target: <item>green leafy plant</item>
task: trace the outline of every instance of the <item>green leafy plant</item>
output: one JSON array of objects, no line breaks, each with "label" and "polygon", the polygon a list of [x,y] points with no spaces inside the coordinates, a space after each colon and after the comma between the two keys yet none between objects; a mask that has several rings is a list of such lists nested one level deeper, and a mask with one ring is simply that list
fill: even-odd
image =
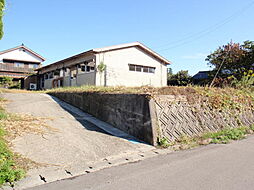
[{"label": "green leafy plant", "polygon": [[[8,144],[4,138],[4,137],[7,133],[6,132],[3,128],[3,126],[0,126],[0,188],[3,184],[8,183],[11,185],[16,181],[20,179],[25,176],[25,172],[24,170],[19,168],[15,162],[14,159],[15,156],[10,149],[9,150]],[[8,118],[8,114],[7,114],[2,106],[0,106],[0,120],[3,120]],[[5,101],[5,100],[1,98],[0,101],[1,102]]]},{"label": "green leafy plant", "polygon": [[191,84],[191,76],[189,75],[187,69],[186,71],[182,70],[180,71],[175,74],[171,74],[169,73],[167,77],[167,81],[168,85],[177,86],[186,86],[190,84]]},{"label": "green leafy plant", "polygon": [[211,143],[220,143],[225,144],[231,141],[232,140],[239,140],[245,138],[245,137],[248,132],[247,127],[241,127],[239,128],[230,128],[222,130],[218,132],[212,133],[208,133],[203,136],[203,138],[207,139],[208,138],[212,138]]},{"label": "green leafy plant", "polygon": [[2,39],[3,33],[3,20],[2,22],[3,13],[5,5],[5,0],[0,0],[0,41]]},{"label": "green leafy plant", "polygon": [[170,144],[166,138],[164,137],[162,138],[158,138],[157,142],[160,147],[165,148],[169,147],[170,145]]},{"label": "green leafy plant", "polygon": [[250,70],[246,72],[245,71],[242,77],[240,78],[242,79],[237,79],[237,78],[233,76],[232,76],[228,78],[232,79],[231,85],[234,87],[242,89],[245,88],[254,89],[254,71],[252,70]]},{"label": "green leafy plant", "polygon": [[6,133],[5,132],[1,127],[0,130],[0,186],[6,183],[8,183],[12,184],[16,181],[22,178],[25,174],[24,170],[18,168],[14,161],[14,155],[10,150],[8,147],[6,142],[3,137]]},{"label": "green leafy plant", "polygon": [[12,84],[9,86],[9,89],[21,89],[21,82],[16,82]]},{"label": "green leafy plant", "polygon": [[213,132],[207,133],[201,136],[193,137],[183,136],[176,141],[171,143],[169,143],[165,137],[158,139],[158,145],[163,148],[167,148],[170,147],[174,149],[172,150],[179,150],[188,149],[196,147],[200,145],[207,145],[212,143],[217,144],[226,144],[234,140],[239,140],[243,139],[249,134],[253,134],[254,132],[254,124],[248,127],[244,126],[237,128],[227,128],[217,132]]},{"label": "green leafy plant", "polygon": [[103,62],[99,62],[101,63],[97,66],[98,71],[99,71],[101,74],[104,70],[105,72],[106,66]]},{"label": "green leafy plant", "polygon": [[13,84],[12,80],[14,80],[10,77],[4,76],[6,77],[0,77],[0,85],[6,87],[8,87]]}]

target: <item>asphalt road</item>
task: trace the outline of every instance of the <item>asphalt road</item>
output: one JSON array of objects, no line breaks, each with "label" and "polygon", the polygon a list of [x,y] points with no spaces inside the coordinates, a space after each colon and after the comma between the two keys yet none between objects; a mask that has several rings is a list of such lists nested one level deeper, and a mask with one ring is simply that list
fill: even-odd
[{"label": "asphalt road", "polygon": [[168,190],[237,190],[253,190],[254,188],[254,135],[244,140],[225,145],[211,145],[191,150],[172,153],[166,155],[162,155],[135,163],[123,165],[106,169],[80,176],[75,178],[63,180],[32,188],[29,190],[81,190],[85,189],[104,190],[151,190],[155,190],[159,189]]}]

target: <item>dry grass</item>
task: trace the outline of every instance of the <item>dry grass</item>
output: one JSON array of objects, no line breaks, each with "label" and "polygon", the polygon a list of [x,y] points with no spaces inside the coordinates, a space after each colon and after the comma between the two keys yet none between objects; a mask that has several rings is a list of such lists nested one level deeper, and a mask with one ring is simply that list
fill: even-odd
[{"label": "dry grass", "polygon": [[32,91],[20,89],[12,89],[0,88],[0,92],[3,93],[35,93],[38,91]]},{"label": "dry grass", "polygon": [[42,92],[51,94],[52,95],[59,93],[88,93],[111,94],[144,94],[149,96],[164,95],[185,96],[190,104],[201,104],[205,102],[212,108],[219,109],[241,109],[245,107],[249,109],[254,109],[254,92],[250,89],[221,88],[213,88],[197,86],[188,86],[184,87],[172,86],[157,88],[147,86],[139,87],[124,87],[120,86],[116,87],[109,87],[87,86],[82,86],[80,87],[69,87],[59,88],[47,90]]},{"label": "dry grass", "polygon": [[198,86],[173,86],[161,87],[159,88],[147,86],[137,87],[125,87],[121,86],[111,87],[89,86],[82,86],[78,87],[70,87],[56,88],[43,91],[38,91],[44,93],[68,92],[76,92],[80,93],[91,92],[99,93],[126,94],[130,93],[137,94],[141,94],[162,95],[183,95],[198,94],[203,93],[209,91],[213,91],[219,93],[224,93],[231,94],[238,93],[236,94],[242,93],[249,92],[251,91],[247,89],[243,90],[240,90],[232,88],[217,88],[213,87],[213,88]]},{"label": "dry grass", "polygon": [[12,140],[19,136],[21,136],[25,134],[31,133],[43,136],[46,132],[52,132],[52,131],[56,132],[56,129],[55,129],[51,127],[46,124],[46,120],[49,120],[49,118],[46,118],[36,117],[26,114],[9,114],[8,112],[8,116],[6,119],[2,120],[0,120],[0,125],[3,126],[4,126],[4,128],[8,133],[8,139],[6,139],[10,141]]},{"label": "dry grass", "polygon": [[137,87],[122,87],[124,86],[110,87],[90,86],[83,86],[79,87],[68,87],[58,88],[46,90],[40,92],[47,93],[53,93],[64,92],[69,93],[73,92],[78,93],[94,93],[121,94],[138,94],[159,95],[169,95],[167,94],[174,95],[185,95],[190,94],[197,93],[197,88],[203,88],[201,87],[181,87],[171,86],[158,88],[154,87],[147,86]]},{"label": "dry grass", "polygon": [[[27,114],[20,114],[8,113],[4,111],[5,115],[6,114],[5,118],[0,120],[0,126],[1,126],[6,130],[8,134],[8,139],[6,139],[10,141],[12,140],[19,136],[21,136],[25,134],[30,133],[42,135],[46,133],[47,132],[52,131],[56,132],[56,129],[53,128],[47,125],[46,122],[48,120],[54,120],[51,118],[35,117],[31,115]],[[8,104],[8,100],[6,100],[2,98],[1,100],[0,98],[0,108],[5,111],[4,107]]]},{"label": "dry grass", "polygon": [[[13,114],[5,112],[4,106],[8,103],[8,101],[4,99],[0,98],[0,109],[4,116],[0,121],[0,125],[4,130],[6,132],[5,139],[11,149],[12,145],[12,142],[15,138],[20,137],[27,134],[33,134],[40,135],[43,137],[44,134],[51,132],[57,132],[57,130],[47,125],[46,122],[48,120],[52,120],[52,118],[49,118],[35,117],[31,115],[25,114]],[[26,171],[33,168],[36,168],[45,166],[45,164],[38,163],[33,161],[28,158],[25,158],[24,156],[14,152],[14,156],[13,159],[18,167],[21,168]]]},{"label": "dry grass", "polygon": [[44,166],[44,164],[38,163],[34,161],[31,160],[31,159],[24,157],[24,156],[17,153],[14,153],[14,157],[13,159],[19,168],[21,168],[25,171],[27,171],[31,169],[42,167]]}]

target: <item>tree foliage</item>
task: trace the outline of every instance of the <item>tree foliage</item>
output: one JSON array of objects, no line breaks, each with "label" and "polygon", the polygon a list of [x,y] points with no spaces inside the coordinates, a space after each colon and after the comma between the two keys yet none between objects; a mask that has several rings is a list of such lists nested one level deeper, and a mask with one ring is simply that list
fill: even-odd
[{"label": "tree foliage", "polygon": [[99,71],[101,74],[104,70],[105,72],[106,66],[103,62],[99,62],[101,63],[97,66],[98,71]]},{"label": "tree foliage", "polygon": [[253,70],[254,64],[253,66],[254,60],[254,41],[246,41],[242,43],[244,44],[235,43],[231,42],[227,44],[220,47],[212,53],[211,54],[207,56],[206,61],[208,61],[208,65],[214,67],[214,71],[218,71],[219,68],[219,74],[218,76],[223,78],[232,75],[239,79],[244,75],[244,72],[248,72],[249,70]]},{"label": "tree foliage", "polygon": [[13,84],[12,81],[13,79],[10,77],[4,76],[6,77],[0,77],[0,86],[8,87],[9,86]]},{"label": "tree foliage", "polygon": [[3,16],[3,12],[5,5],[5,0],[0,0],[0,41],[2,39],[3,33],[3,21],[2,20]]},{"label": "tree foliage", "polygon": [[175,74],[168,74],[168,85],[177,86],[186,86],[191,83],[191,76],[189,75],[187,70],[182,70],[180,71]]}]

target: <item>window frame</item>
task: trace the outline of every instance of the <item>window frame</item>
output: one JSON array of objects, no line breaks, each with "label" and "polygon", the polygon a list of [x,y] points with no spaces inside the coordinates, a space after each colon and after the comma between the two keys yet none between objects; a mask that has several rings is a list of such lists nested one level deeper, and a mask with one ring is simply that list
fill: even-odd
[{"label": "window frame", "polygon": [[24,63],[16,62],[14,62],[14,67],[20,68],[24,68]]},{"label": "window frame", "polygon": [[154,74],[156,69],[156,67],[154,67],[146,66],[142,65],[128,64],[129,68],[129,71],[139,72],[142,73],[140,72],[146,73],[150,73]]},{"label": "window frame", "polygon": [[135,71],[138,72],[142,72],[142,66],[138,65],[135,66]]}]

